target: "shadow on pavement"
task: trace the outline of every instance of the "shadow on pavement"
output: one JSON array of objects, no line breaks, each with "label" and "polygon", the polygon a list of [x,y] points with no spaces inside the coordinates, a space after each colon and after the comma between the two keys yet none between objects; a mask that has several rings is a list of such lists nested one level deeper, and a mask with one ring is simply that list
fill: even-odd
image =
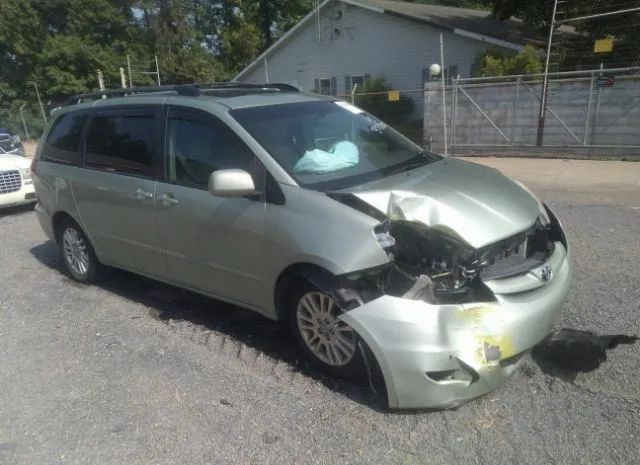
[{"label": "shadow on pavement", "polygon": [[32,212],[35,207],[35,203],[31,203],[29,204],[21,205],[3,208],[0,209],[0,218],[8,216],[15,215],[23,213]]},{"label": "shadow on pavement", "polygon": [[[362,386],[326,376],[316,367],[308,362],[298,349],[292,336],[283,324],[268,319],[254,312],[125,271],[114,269],[96,285],[125,298],[149,307],[151,316],[166,323],[183,320],[229,337],[288,365],[291,372],[299,372],[322,383],[326,387],[376,411],[387,412],[386,396],[373,393],[364,380]],[[67,276],[57,247],[51,240],[30,249],[30,253],[43,264]],[[384,390],[376,389],[379,393]]]}]

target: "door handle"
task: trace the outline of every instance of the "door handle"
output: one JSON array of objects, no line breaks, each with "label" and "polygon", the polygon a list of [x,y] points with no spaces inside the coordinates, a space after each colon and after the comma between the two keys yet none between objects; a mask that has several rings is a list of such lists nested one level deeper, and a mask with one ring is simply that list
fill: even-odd
[{"label": "door handle", "polygon": [[151,199],[153,198],[153,194],[141,188],[140,188],[135,191],[135,192],[134,196],[138,199]]},{"label": "door handle", "polygon": [[165,194],[160,197],[160,201],[166,206],[170,206],[177,205],[179,202],[176,198],[169,194]]}]

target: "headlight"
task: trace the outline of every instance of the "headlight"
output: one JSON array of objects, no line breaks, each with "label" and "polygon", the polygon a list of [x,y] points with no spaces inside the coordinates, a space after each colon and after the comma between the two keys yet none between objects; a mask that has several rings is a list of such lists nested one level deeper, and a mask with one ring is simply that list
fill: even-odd
[{"label": "headlight", "polygon": [[374,228],[373,232],[374,236],[381,248],[385,250],[389,249],[395,245],[395,238],[389,234],[389,221],[384,222],[379,224]]},{"label": "headlight", "polygon": [[31,171],[29,167],[25,167],[27,168],[20,168],[20,171],[22,176],[24,180],[28,180],[32,179],[32,176]]}]

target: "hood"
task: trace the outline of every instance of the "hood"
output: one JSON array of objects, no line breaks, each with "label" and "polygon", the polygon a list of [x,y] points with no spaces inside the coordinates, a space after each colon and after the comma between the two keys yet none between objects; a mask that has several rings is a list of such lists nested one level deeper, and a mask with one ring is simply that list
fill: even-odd
[{"label": "hood", "polygon": [[422,223],[429,227],[459,239],[474,247],[479,248],[514,235],[534,225],[539,213],[538,201],[525,190],[495,169],[457,159],[447,158],[421,168],[344,190],[384,213],[392,220],[399,219]]},{"label": "hood", "polygon": [[31,161],[25,157],[17,155],[9,154],[0,154],[0,170],[4,171],[11,170],[29,168]]}]

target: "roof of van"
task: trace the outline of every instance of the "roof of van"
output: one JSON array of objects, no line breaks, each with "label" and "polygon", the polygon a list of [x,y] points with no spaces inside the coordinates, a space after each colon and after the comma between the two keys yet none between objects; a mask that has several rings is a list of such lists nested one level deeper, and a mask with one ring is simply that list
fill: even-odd
[{"label": "roof of van", "polygon": [[[172,91],[151,91],[147,93],[139,93],[123,96],[114,91],[108,98],[101,98],[99,93],[78,96],[78,103],[67,104],[60,108],[61,113],[91,108],[152,104],[170,103],[201,108],[209,102],[223,106],[229,109],[236,109],[279,104],[316,101],[323,100],[336,100],[332,96],[309,94],[287,89],[255,89],[218,89],[214,90],[204,89],[197,95],[190,95]],[[94,100],[82,101],[88,98],[94,98]]]}]

